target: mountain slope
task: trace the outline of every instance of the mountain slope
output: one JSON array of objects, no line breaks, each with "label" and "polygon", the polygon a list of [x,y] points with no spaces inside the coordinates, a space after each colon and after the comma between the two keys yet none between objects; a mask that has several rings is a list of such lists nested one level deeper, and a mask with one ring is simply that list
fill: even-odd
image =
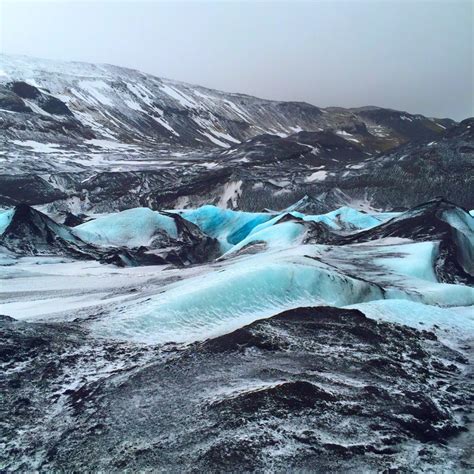
[{"label": "mountain slope", "polygon": [[[2,151],[0,158],[0,205],[9,207],[24,202],[30,205],[43,205],[47,212],[67,211],[75,213],[108,212],[143,206],[159,209],[210,204],[253,211],[285,208],[305,196],[331,195],[336,187],[346,196],[339,203],[361,208],[406,209],[440,195],[470,209],[474,207],[473,195],[463,191],[472,185],[474,149],[470,118],[458,124],[448,119],[435,119],[377,107],[350,109],[332,107],[324,109],[303,103],[271,101],[240,94],[231,94],[169,80],[116,66],[61,62],[0,55],[0,123]],[[334,206],[322,204],[329,211]]]},{"label": "mountain slope", "polygon": [[32,137],[39,142],[67,143],[83,139],[105,139],[128,143],[133,142],[150,145],[164,143],[197,147],[206,146],[226,147],[263,133],[285,136],[302,130],[313,131],[331,129],[351,132],[369,133],[382,149],[391,148],[416,136],[420,138],[435,137],[446,128],[440,121],[408,113],[375,108],[369,113],[365,110],[333,108],[324,109],[302,102],[287,102],[266,100],[241,94],[226,93],[180,82],[160,78],[134,70],[108,65],[52,61],[1,55],[0,60],[2,74],[0,78],[0,105],[3,128],[10,139],[26,140]]}]

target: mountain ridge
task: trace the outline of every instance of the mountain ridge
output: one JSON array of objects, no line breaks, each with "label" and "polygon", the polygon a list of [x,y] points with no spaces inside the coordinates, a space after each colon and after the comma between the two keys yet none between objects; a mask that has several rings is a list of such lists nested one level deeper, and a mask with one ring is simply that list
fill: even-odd
[{"label": "mountain ridge", "polygon": [[82,66],[89,66],[91,65],[114,69],[124,70],[147,76],[151,76],[167,82],[181,84],[191,87],[198,87],[213,92],[218,92],[223,94],[249,98],[270,102],[298,103],[308,105],[326,110],[347,110],[355,112],[365,110],[378,109],[382,109],[394,111],[412,115],[422,115],[427,118],[435,120],[450,120],[458,123],[463,120],[456,120],[450,117],[444,117],[430,116],[418,113],[386,106],[370,104],[366,105],[342,107],[344,106],[331,105],[323,107],[306,100],[293,100],[261,97],[255,94],[232,91],[221,88],[215,88],[180,79],[177,79],[166,76],[159,75],[155,73],[144,71],[136,67],[122,66],[116,64],[105,62],[97,62],[77,60],[60,60],[42,57],[19,54],[0,53],[0,64],[4,58],[22,59],[26,61],[37,60],[45,63],[56,64],[66,64]]},{"label": "mountain ridge", "polygon": [[[420,115],[372,106],[347,109],[339,107],[322,108],[303,102],[284,102],[225,92],[165,79],[118,66],[73,62],[50,61],[0,55],[0,125],[2,149],[0,156],[0,205],[9,206],[24,202],[45,207],[46,212],[96,213],[145,206],[155,209],[213,204],[252,211],[265,208],[284,209],[306,195],[318,196],[338,187],[349,197],[347,204],[386,210],[408,208],[438,196],[453,197],[458,204],[471,208],[474,204],[467,194],[460,192],[462,183],[470,185],[469,165],[474,150],[470,119],[457,123],[448,119],[430,119]],[[407,180],[414,185],[406,188]]]},{"label": "mountain ridge", "polygon": [[[363,118],[364,110],[335,107],[322,108],[304,101],[284,101],[272,99],[264,99],[246,94],[226,92],[184,82],[163,78],[136,70],[113,65],[43,60],[33,58],[2,55],[0,59],[2,66],[0,101],[3,111],[8,110],[8,94],[20,81],[37,90],[36,94],[46,96],[63,103],[63,109],[87,130],[79,133],[90,139],[91,134],[98,138],[110,138],[127,143],[162,143],[198,147],[226,147],[263,133],[269,133],[281,136],[304,130],[313,131],[364,126],[379,137],[396,132],[392,140],[394,145],[406,142],[409,137],[386,121],[382,126],[373,117]],[[391,121],[420,122],[422,128],[440,133],[445,127],[435,119],[378,107],[377,111],[386,110],[388,114],[392,114]],[[31,103],[32,98],[17,94],[9,100],[22,101],[29,110],[9,110],[18,113],[31,113],[35,116],[47,116],[53,121],[58,120],[58,113],[52,112],[47,115],[41,103]],[[62,126],[60,120],[56,127],[27,126],[28,133],[41,131],[39,141],[55,139]],[[22,127],[10,122],[6,132],[11,138],[24,138]],[[97,107],[102,107],[97,114]]]}]

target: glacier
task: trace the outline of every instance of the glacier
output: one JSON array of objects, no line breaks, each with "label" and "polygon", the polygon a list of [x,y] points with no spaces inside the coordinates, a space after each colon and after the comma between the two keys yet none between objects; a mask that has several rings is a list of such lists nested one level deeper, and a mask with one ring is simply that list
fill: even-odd
[{"label": "glacier", "polygon": [[[156,466],[156,441],[174,451],[172,464],[181,467],[184,445],[192,447],[193,465],[200,462],[204,472],[209,464],[193,451],[205,435],[205,456],[242,446],[242,439],[268,440],[270,462],[277,456],[282,466],[288,462],[281,449],[289,450],[291,460],[298,452],[313,455],[312,445],[321,442],[311,438],[310,452],[305,434],[311,430],[322,438],[324,459],[338,459],[348,442],[362,450],[361,472],[368,466],[365,446],[378,448],[381,439],[401,460],[414,448],[437,450],[433,465],[444,465],[457,446],[431,442],[461,431],[460,406],[467,406],[469,389],[466,357],[474,339],[474,287],[469,263],[473,252],[472,216],[448,203],[432,202],[404,213],[373,213],[343,207],[319,215],[292,210],[250,213],[207,205],[195,209],[158,210],[140,207],[88,218],[73,228],[25,205],[0,212],[0,327],[3,335],[2,354],[14,354],[14,368],[4,371],[13,397],[7,398],[8,426],[30,426],[17,432],[7,444],[8,453],[18,453],[19,446],[39,446],[50,454],[49,445],[70,457],[72,445],[75,465],[84,466],[85,452],[100,453],[105,471],[110,446],[119,446],[113,455],[120,466],[125,448],[142,462],[144,453],[153,453],[150,465]],[[12,457],[15,466],[37,466],[28,453]],[[24,399],[36,407],[17,422]],[[42,466],[49,462],[40,452]]]},{"label": "glacier", "polygon": [[231,246],[237,244],[242,240],[257,226],[271,219],[271,215],[264,213],[254,213],[230,210],[221,208],[211,205],[206,205],[196,209],[177,211],[183,217],[196,225],[205,233],[212,237],[217,238],[221,245],[223,251],[229,250]]},{"label": "glacier", "polygon": [[6,229],[10,223],[12,219],[13,215],[13,211],[12,209],[9,209],[5,210],[0,210],[0,234],[2,234]]},{"label": "glacier", "polygon": [[292,251],[251,257],[213,269],[208,273],[163,288],[160,293],[120,306],[111,317],[93,324],[93,328],[100,334],[128,339],[152,342],[189,342],[225,333],[263,317],[272,315],[285,309],[317,304],[326,305],[345,305],[382,297],[382,292],[377,286],[342,274],[334,274],[332,269],[306,256],[307,249],[303,248]]},{"label": "glacier", "polygon": [[[439,279],[439,266],[457,255],[468,271],[473,244],[473,218],[464,211],[448,207],[440,213],[441,221],[438,233],[424,232],[417,223],[410,238],[405,224],[421,218],[437,203],[403,213],[362,212],[345,206],[330,212],[316,215],[293,211],[249,213],[207,205],[194,209],[157,211],[146,208],[135,208],[97,217],[70,229],[41,219],[38,213],[31,214],[37,222],[48,222],[48,235],[57,232],[52,241],[84,242],[92,248],[140,248],[145,255],[170,250],[170,245],[180,245],[185,221],[196,226],[208,239],[216,239],[220,250],[210,262],[176,267],[169,258],[161,265],[149,267],[143,280],[135,277],[128,285],[123,278],[111,278],[106,264],[95,264],[94,274],[67,285],[67,305],[60,309],[56,291],[47,292],[26,301],[17,277],[43,279],[55,287],[55,278],[61,279],[60,267],[71,267],[71,256],[59,261],[47,256],[48,236],[43,243],[43,267],[48,269],[48,280],[29,263],[33,257],[12,256],[11,249],[16,235],[8,236],[9,250],[2,251],[4,275],[17,281],[3,285],[9,297],[0,306],[6,314],[23,318],[38,308],[36,319],[60,319],[67,308],[81,319],[100,308],[100,316],[84,323],[95,336],[153,343],[181,342],[189,343],[229,332],[259,319],[271,317],[278,312],[304,306],[325,306],[367,308],[367,316],[380,317],[383,308],[387,308],[386,317],[396,322],[406,318],[434,320],[424,316],[432,309],[441,324],[449,326],[449,315],[460,311],[459,321],[463,321],[466,313],[458,309],[474,306],[474,290],[471,285],[450,283]],[[12,219],[12,210],[0,212],[0,249]],[[455,249],[446,254],[444,239],[455,234]],[[87,281],[96,281],[102,267],[105,279],[93,292]],[[192,247],[202,243],[193,232],[185,244]],[[128,274],[131,270],[115,268],[112,272]],[[404,308],[412,308],[413,316],[406,316]]]},{"label": "glacier", "polygon": [[177,228],[173,218],[147,208],[135,208],[116,213],[110,214],[82,224],[74,228],[74,234],[89,243],[104,246],[123,246],[132,247],[149,246],[159,233],[163,232],[168,236],[174,238],[178,237]]}]

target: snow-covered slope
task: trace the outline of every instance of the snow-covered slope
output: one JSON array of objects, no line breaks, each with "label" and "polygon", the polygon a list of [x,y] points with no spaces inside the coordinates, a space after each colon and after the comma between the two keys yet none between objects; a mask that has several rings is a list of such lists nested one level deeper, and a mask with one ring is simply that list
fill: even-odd
[{"label": "snow-covered slope", "polygon": [[[227,93],[157,77],[134,70],[108,65],[43,60],[26,57],[0,55],[0,116],[10,139],[16,138],[18,144],[40,151],[55,152],[54,144],[86,140],[88,145],[106,149],[120,149],[122,143],[156,144],[169,143],[181,145],[227,147],[263,133],[284,136],[305,130],[314,131],[331,128],[338,131],[341,137],[358,142],[357,136],[351,134],[368,134],[375,140],[388,137],[385,146],[392,147],[416,135],[420,138],[435,136],[445,130],[439,122],[420,116],[392,110],[388,121],[387,114],[361,114],[358,110],[324,109],[302,102],[286,102],[265,100],[241,94]],[[48,147],[42,143],[54,143]]]},{"label": "snow-covered slope", "polygon": [[[222,92],[171,80],[116,66],[43,60],[25,57],[0,55],[0,206],[7,207],[24,202],[30,205],[48,205],[48,212],[62,211],[102,213],[143,206],[155,209],[189,207],[211,204],[244,210],[283,209],[306,195],[324,196],[321,212],[343,205],[364,208],[407,208],[440,195],[453,198],[461,205],[473,207],[473,199],[459,188],[473,184],[469,166],[473,153],[471,123],[467,120],[458,125],[447,119],[430,119],[420,115],[374,107],[347,109],[332,107],[324,109],[306,103],[265,100],[241,94]],[[330,195],[337,186],[346,196],[343,200]],[[417,183],[407,187],[406,181]]]}]

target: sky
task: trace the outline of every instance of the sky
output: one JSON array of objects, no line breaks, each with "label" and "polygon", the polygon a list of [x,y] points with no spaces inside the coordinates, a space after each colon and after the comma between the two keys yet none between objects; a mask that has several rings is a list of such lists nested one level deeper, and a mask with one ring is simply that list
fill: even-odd
[{"label": "sky", "polygon": [[44,1],[0,0],[0,52],[8,54],[20,54],[52,59],[107,63],[129,67],[164,77],[231,92],[239,92],[270,99],[305,101],[321,107],[333,106],[350,107],[377,105],[435,117],[448,117],[460,120],[474,115],[473,2],[458,0],[430,1],[403,0],[341,1],[213,1],[126,1],[92,0],[80,2],[68,0]]}]

